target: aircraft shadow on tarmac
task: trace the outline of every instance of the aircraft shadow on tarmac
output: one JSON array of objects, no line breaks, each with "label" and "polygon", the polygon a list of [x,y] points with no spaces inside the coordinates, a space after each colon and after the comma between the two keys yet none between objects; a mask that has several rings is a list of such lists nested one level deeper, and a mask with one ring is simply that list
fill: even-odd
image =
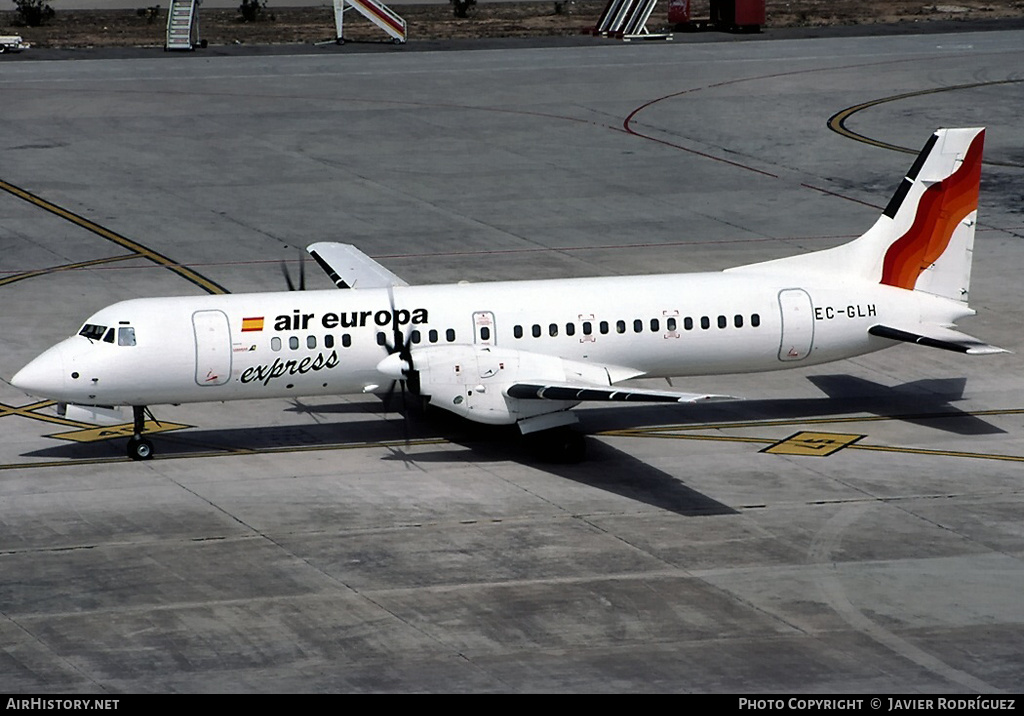
[{"label": "aircraft shadow on tarmac", "polygon": [[[734,509],[686,486],[680,479],[654,467],[594,437],[587,437],[587,460],[580,464],[548,462],[526,448],[516,428],[479,425],[434,408],[425,416],[417,409],[409,410],[404,418],[395,412],[384,418],[360,405],[348,403],[308,406],[296,401],[288,411],[306,413],[316,420],[314,424],[224,429],[199,429],[154,435],[160,457],[183,457],[211,453],[314,449],[387,443],[391,452],[382,460],[408,463],[513,462],[584,485],[686,516],[734,514]],[[624,405],[579,411],[585,433],[670,425],[696,425],[712,422],[750,422],[866,414],[900,420],[962,435],[996,434],[1004,431],[951,405],[962,398],[967,379],[927,379],[889,387],[847,375],[809,376],[809,380],[828,397],[740,401],[699,406]],[[108,459],[123,456],[123,439],[91,443],[70,443],[31,452],[27,456],[55,459]],[[322,422],[324,415],[361,413],[368,419],[352,422]],[[421,441],[441,440],[460,447],[424,446]]]},{"label": "aircraft shadow on tarmac", "polygon": [[771,421],[867,415],[909,423],[960,435],[987,435],[1006,432],[976,416],[956,408],[952,403],[964,399],[967,378],[922,379],[895,386],[887,386],[849,375],[808,376],[809,381],[825,393],[827,397],[756,400],[742,400],[701,405],[668,406],[648,404],[629,410],[604,407],[586,411],[588,427],[591,423],[599,430],[635,429],[666,424],[682,425],[706,423]]}]

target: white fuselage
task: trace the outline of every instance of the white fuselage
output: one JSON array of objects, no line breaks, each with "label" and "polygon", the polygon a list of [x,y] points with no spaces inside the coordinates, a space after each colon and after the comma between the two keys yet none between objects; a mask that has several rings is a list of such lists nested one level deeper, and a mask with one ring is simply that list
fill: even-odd
[{"label": "white fuselage", "polygon": [[[894,342],[869,335],[867,329],[875,324],[916,322],[926,316],[950,322],[972,312],[963,305],[917,292],[864,282],[753,274],[707,273],[403,287],[388,289],[327,290],[126,300],[101,310],[86,321],[94,336],[74,335],[43,354],[20,374],[21,383],[55,400],[86,405],[143,405],[384,391],[391,381],[377,367],[393,346],[396,324],[410,344],[413,356],[445,346],[485,345],[602,366],[611,383],[633,377],[666,377],[775,370],[842,359],[891,346]],[[135,345],[119,345],[119,328],[131,328]]]}]

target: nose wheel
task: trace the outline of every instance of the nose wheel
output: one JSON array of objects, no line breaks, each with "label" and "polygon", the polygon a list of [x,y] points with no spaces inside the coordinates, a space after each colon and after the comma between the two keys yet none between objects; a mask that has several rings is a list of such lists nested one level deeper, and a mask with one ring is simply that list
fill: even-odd
[{"label": "nose wheel", "polygon": [[138,461],[151,459],[153,455],[153,446],[151,442],[142,435],[145,425],[145,414],[146,410],[145,406],[133,406],[134,432],[133,436],[129,439],[127,447],[127,456],[133,460]]},{"label": "nose wheel", "polygon": [[139,435],[136,435],[129,439],[127,450],[127,456],[133,460],[139,461],[151,459],[153,455],[153,445],[149,440]]}]

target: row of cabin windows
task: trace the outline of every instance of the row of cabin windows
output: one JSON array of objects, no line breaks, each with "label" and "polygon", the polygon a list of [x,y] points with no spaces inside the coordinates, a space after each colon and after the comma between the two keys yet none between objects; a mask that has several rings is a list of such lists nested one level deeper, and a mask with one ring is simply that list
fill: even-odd
[{"label": "row of cabin windows", "polygon": [[[665,318],[665,330],[672,332],[678,331],[679,319],[673,317]],[[594,334],[594,321],[583,321],[580,327],[583,335],[589,336]],[[619,334],[626,334],[629,327],[626,320],[619,320],[614,323],[614,331]],[[607,321],[601,321],[596,323],[599,334],[609,334],[612,330],[612,325]],[[633,319],[631,328],[633,333],[642,333],[645,329],[645,322],[641,319]],[[736,328],[744,328],[746,318],[742,315],[738,313],[732,317],[732,325]],[[718,329],[726,329],[730,324],[729,318],[724,315],[718,315],[716,322]],[[681,322],[684,330],[689,331],[695,329],[695,320],[690,317],[684,317]],[[651,318],[648,324],[651,332],[661,332],[661,319]],[[708,330],[712,325],[712,317],[704,316],[698,320],[701,329]],[[560,325],[552,322],[548,327],[547,332],[550,337],[558,337]],[[577,327],[575,323],[565,323],[565,336],[575,336]],[[749,326],[757,328],[761,323],[760,315],[755,313],[749,316]],[[534,324],[531,329],[532,336],[538,338],[543,335],[542,325]],[[524,337],[524,327],[516,324],[513,329],[514,337],[518,339]]]},{"label": "row of cabin windows", "polygon": [[[409,337],[410,343],[417,344],[423,342],[425,338],[428,343],[438,343],[441,337],[437,329],[431,329],[424,334],[418,330],[411,331]],[[332,349],[338,344],[334,335],[328,334],[323,337],[322,346],[326,349]],[[298,350],[302,342],[299,336],[291,336],[287,338],[289,350]],[[308,335],[305,339],[305,347],[310,350],[317,349],[318,339],[316,335]],[[344,348],[350,348],[352,344],[351,334],[345,333],[340,336],[340,345]],[[283,347],[282,337],[271,337],[271,350],[280,351]],[[376,338],[378,345],[387,345],[389,338],[389,334],[382,332],[378,332]],[[445,340],[450,343],[454,342],[457,336],[454,329],[448,328],[444,334]]]},{"label": "row of cabin windows", "polygon": [[[419,329],[414,329],[409,332],[408,337],[410,343],[417,344],[424,342],[424,337],[430,344],[437,344],[440,340],[440,333],[435,329],[431,329],[424,335]],[[384,332],[378,332],[376,338],[378,345],[384,346],[388,345],[389,340],[393,339],[393,334],[388,334]],[[445,341],[449,343],[455,342],[456,338],[456,333],[454,329],[450,328],[445,330],[444,337]],[[403,333],[399,331],[400,339],[403,343],[405,339]]]},{"label": "row of cabin windows", "polygon": [[[288,347],[292,350],[299,350],[301,342],[299,336],[290,336],[288,339]],[[329,334],[324,336],[323,341],[323,348],[330,349],[334,348],[336,344],[335,337]],[[306,348],[311,349],[316,349],[318,343],[316,335],[307,335],[305,342]],[[276,336],[271,338],[271,349],[274,351],[280,351],[283,345],[282,339]],[[341,337],[341,345],[345,348],[351,347],[352,343],[350,334],[343,334]]]}]

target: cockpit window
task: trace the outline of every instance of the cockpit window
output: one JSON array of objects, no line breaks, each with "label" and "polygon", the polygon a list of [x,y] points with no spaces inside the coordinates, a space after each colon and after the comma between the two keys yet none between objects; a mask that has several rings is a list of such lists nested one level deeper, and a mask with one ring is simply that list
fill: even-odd
[{"label": "cockpit window", "polygon": [[85,324],[78,334],[92,340],[101,340],[104,334],[107,330],[107,327],[93,324]]},{"label": "cockpit window", "polygon": [[125,327],[123,326],[118,329],[118,346],[135,346],[136,344],[135,331],[133,327]]},{"label": "cockpit window", "polygon": [[104,342],[112,344],[114,343],[115,329],[113,328],[109,328],[105,335],[103,339]]}]

